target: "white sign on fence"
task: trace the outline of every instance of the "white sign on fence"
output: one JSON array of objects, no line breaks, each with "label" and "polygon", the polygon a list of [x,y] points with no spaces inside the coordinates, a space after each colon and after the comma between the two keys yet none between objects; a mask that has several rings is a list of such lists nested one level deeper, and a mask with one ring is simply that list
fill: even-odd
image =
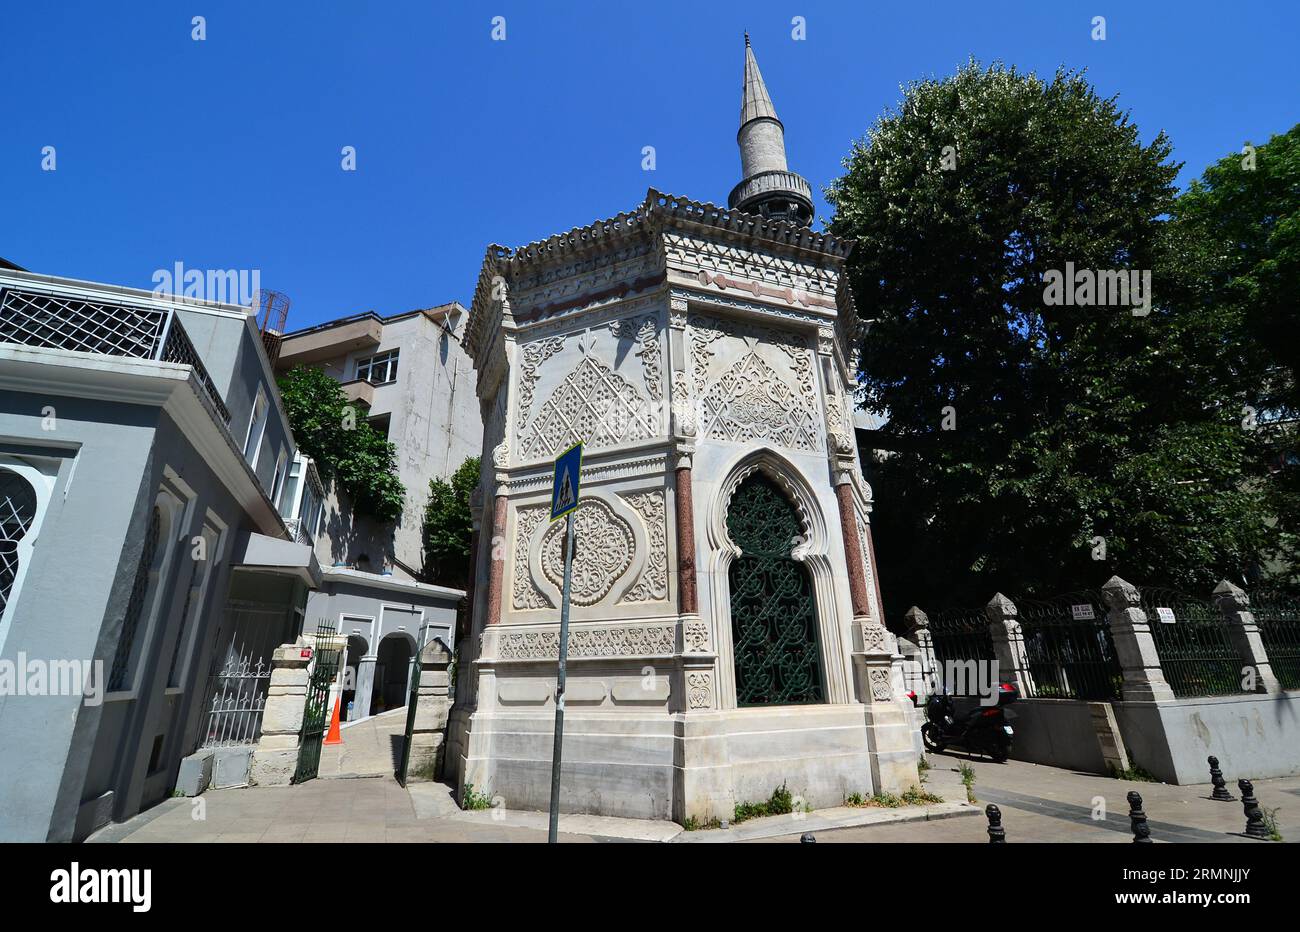
[{"label": "white sign on fence", "polygon": [[1176,623],[1176,617],[1173,609],[1168,607],[1156,607],[1157,614],[1159,622],[1169,624]]},{"label": "white sign on fence", "polygon": [[1072,615],[1074,620],[1094,620],[1095,616],[1094,607],[1090,604],[1077,604],[1071,606]]}]

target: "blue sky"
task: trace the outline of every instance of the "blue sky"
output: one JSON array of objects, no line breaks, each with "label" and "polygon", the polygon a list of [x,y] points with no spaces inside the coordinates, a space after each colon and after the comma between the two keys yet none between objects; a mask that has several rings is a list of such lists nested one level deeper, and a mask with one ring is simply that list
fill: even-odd
[{"label": "blue sky", "polygon": [[[150,288],[155,269],[261,269],[262,284],[290,295],[292,328],[370,309],[387,314],[469,297],[488,242],[519,245],[635,207],[648,187],[722,204],[740,172],[735,142],[743,58],[742,29],[748,29],[787,136],[790,164],[820,190],[837,175],[850,143],[899,98],[901,83],[951,73],[971,55],[1049,74],[1059,65],[1084,68],[1103,94],[1118,93],[1148,140],[1162,128],[1172,137],[1184,184],[1213,160],[1300,122],[1300,5],[1291,0],[1236,3],[1034,0],[1030,2],[623,2],[223,2],[7,3],[0,46],[0,83],[6,90],[0,137],[0,255],[34,271]],[[356,147],[357,171],[341,170],[342,147]],[[207,40],[191,40],[193,15],[206,17]],[[44,146],[55,146],[57,171],[40,170]],[[491,40],[491,19],[506,19],[506,41]],[[1106,17],[1106,41],[1089,37],[1097,14]],[[642,147],[656,149],[656,171],[642,170]],[[806,40],[790,36],[795,15],[806,20]]]}]

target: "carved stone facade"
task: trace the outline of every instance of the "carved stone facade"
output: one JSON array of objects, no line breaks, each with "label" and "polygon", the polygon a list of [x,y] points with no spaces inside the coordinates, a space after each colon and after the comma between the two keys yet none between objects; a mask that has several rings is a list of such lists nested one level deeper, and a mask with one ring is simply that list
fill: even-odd
[{"label": "carved stone facade", "polygon": [[[651,192],[636,210],[517,249],[489,247],[473,303],[466,339],[478,372],[478,395],[491,424],[483,480],[479,543],[476,597],[449,730],[448,759],[457,782],[504,798],[510,808],[547,808],[553,720],[564,524],[548,522],[552,460],[575,442],[585,443],[570,603],[565,754],[561,809],[646,818],[728,817],[739,800],[767,798],[783,781],[813,806],[838,805],[848,793],[901,792],[917,781],[914,730],[895,686],[893,642],[881,625],[869,542],[870,491],[858,467],[848,405],[860,331],[843,269],[849,245],[781,217],[781,190],[764,190],[760,216]],[[790,550],[772,558],[799,575],[798,617],[815,627],[808,704],[739,707],[729,570],[742,553],[728,531],[728,512],[739,484],[761,471],[771,495],[788,498],[775,546],[791,531]],[[746,691],[766,702],[782,702],[792,693]],[[745,526],[764,527],[761,513]]]},{"label": "carved stone facade", "polygon": [[[565,523],[548,521],[553,457],[580,440],[585,446],[572,585],[566,722],[582,739],[566,757],[563,808],[638,817],[721,817],[740,799],[763,798],[797,771],[800,793],[814,805],[838,804],[848,792],[903,791],[916,780],[912,722],[898,702],[891,638],[880,624],[873,557],[868,541],[871,496],[857,463],[849,412],[852,363],[858,330],[850,295],[840,276],[847,248],[828,237],[653,193],[637,211],[518,251],[491,250],[485,264],[469,327],[494,456],[484,473],[483,527],[503,501],[503,530],[496,545],[506,590],[497,622],[483,594],[476,601],[447,755],[458,780],[506,797],[510,806],[545,809],[547,787],[535,775],[549,762]],[[817,627],[822,705],[739,708],[727,570],[739,552],[725,528],[729,503],[739,483],[757,470],[772,478],[798,514],[801,527],[791,553],[807,570]],[[488,534],[480,534],[479,576],[488,579],[494,551]],[[849,597],[851,567],[860,573],[861,617]],[[508,734],[510,754],[495,751]]]}]

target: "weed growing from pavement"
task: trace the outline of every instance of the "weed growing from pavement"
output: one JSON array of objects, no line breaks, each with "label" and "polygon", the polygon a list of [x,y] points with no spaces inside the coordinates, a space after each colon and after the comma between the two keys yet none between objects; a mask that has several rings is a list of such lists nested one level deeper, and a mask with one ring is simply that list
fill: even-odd
[{"label": "weed growing from pavement", "polygon": [[468,811],[479,811],[491,808],[491,799],[489,795],[475,792],[473,783],[467,783],[464,792],[462,800],[462,809]]},{"label": "weed growing from pavement", "polygon": [[967,801],[972,804],[978,801],[972,788],[976,781],[976,775],[972,767],[966,763],[962,763],[959,769],[961,780],[966,789]]}]

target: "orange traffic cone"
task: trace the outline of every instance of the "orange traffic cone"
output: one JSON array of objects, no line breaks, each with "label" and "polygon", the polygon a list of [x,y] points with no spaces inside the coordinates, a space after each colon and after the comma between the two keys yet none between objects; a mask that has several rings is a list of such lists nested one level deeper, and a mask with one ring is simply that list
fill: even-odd
[{"label": "orange traffic cone", "polygon": [[336,697],[332,714],[330,727],[327,735],[323,742],[324,745],[330,745],[343,743],[342,741],[340,727],[340,697]]}]

